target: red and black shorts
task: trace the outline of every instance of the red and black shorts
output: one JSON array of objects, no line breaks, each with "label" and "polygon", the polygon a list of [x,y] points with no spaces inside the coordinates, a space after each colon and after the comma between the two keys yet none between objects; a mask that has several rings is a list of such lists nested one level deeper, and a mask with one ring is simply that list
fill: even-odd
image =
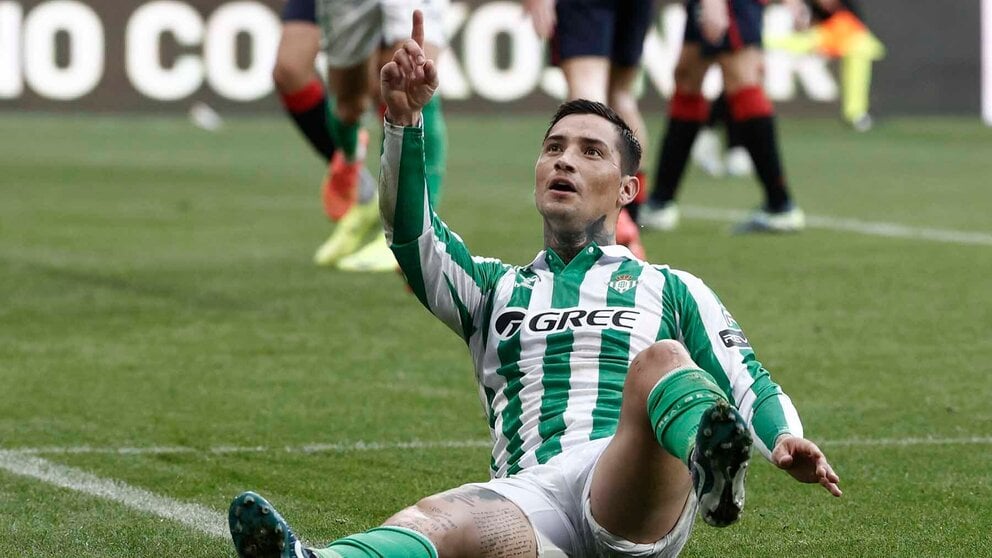
[{"label": "red and black shorts", "polygon": [[317,23],[316,17],[315,0],[287,0],[281,14],[282,21],[286,22],[291,21],[302,21],[312,23]]},{"label": "red and black shorts", "polygon": [[607,57],[615,65],[622,67],[638,67],[643,53],[644,40],[656,14],[653,0],[557,0],[556,5],[557,25],[550,43],[552,64],[559,65],[562,60],[583,56]]},{"label": "red and black shorts", "polygon": [[701,9],[700,0],[687,0],[685,5],[687,14],[684,42],[701,44],[704,56],[711,57],[724,52],[733,52],[748,46],[761,46],[762,38],[764,1],[759,0],[727,0],[729,8],[730,24],[723,40],[718,44],[709,43],[703,38],[699,24]]}]

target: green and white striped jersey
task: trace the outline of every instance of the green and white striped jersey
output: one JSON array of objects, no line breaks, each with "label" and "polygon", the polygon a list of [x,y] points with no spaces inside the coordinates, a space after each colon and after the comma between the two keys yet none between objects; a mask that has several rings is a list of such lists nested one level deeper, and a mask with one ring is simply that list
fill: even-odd
[{"label": "green and white striped jersey", "polygon": [[637,260],[625,247],[589,245],[567,265],[551,250],[542,251],[530,264],[520,267],[471,255],[463,241],[438,218],[429,205],[425,181],[422,128],[386,125],[380,177],[380,206],[388,240],[414,293],[425,307],[463,338],[470,350],[493,441],[491,474],[499,478],[546,461],[570,446],[614,435],[620,415],[622,388],[629,363],[638,353],[660,339],[682,341],[697,364],[708,371],[750,424],[758,448],[767,458],[777,436],[787,432],[801,437],[803,428],[793,404],[760,364],[738,325],[711,290],[692,274]]}]

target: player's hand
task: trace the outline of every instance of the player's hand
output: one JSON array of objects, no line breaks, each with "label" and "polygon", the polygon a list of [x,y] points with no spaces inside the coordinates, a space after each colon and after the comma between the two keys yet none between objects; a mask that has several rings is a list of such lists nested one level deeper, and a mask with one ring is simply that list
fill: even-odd
[{"label": "player's hand", "polygon": [[709,43],[713,45],[719,45],[722,41],[729,27],[730,22],[729,18],[728,3],[724,0],[702,0],[698,17],[698,21],[701,33],[704,39]]},{"label": "player's hand", "polygon": [[382,98],[387,107],[386,118],[394,124],[406,126],[414,125],[419,120],[422,108],[428,103],[438,88],[438,75],[434,61],[428,59],[423,49],[424,40],[423,15],[418,9],[413,12],[413,26],[411,36],[394,54],[392,60],[383,66],[380,73]]},{"label": "player's hand", "polygon": [[806,483],[818,483],[833,495],[837,497],[841,496],[842,492],[838,486],[840,481],[839,477],[833,470],[822,451],[811,441],[793,436],[783,435],[778,440],[771,456],[772,462],[781,469],[785,470],[798,481]]},{"label": "player's hand", "polygon": [[556,19],[555,0],[524,0],[523,8],[525,13],[530,16],[536,34],[542,39],[548,39],[552,36],[557,22]]}]

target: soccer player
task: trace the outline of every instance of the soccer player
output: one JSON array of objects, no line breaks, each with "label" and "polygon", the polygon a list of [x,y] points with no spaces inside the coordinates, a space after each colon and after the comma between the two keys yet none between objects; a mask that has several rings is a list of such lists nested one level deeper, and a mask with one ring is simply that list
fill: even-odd
[{"label": "soccer player", "polygon": [[[322,185],[322,199],[325,212],[332,221],[339,221],[359,198],[358,183],[340,175],[334,180],[334,169],[341,171],[344,160],[331,133],[328,123],[329,99],[323,82],[315,71],[315,60],[320,47],[320,29],[317,25],[314,0],[288,0],[282,12],[283,26],[273,74],[273,79],[284,108],[298,128],[314,149],[328,164],[328,170]],[[360,181],[365,187],[361,196],[365,201],[370,200],[374,194],[374,180],[366,169]]]},{"label": "soccer player", "polygon": [[[675,71],[675,91],[669,106],[669,121],[660,152],[655,188],[640,214],[639,224],[658,230],[672,230],[678,225],[679,213],[675,198],[693,144],[699,130],[709,115],[709,103],[702,94],[702,83],[707,70],[715,61],[722,71],[729,109],[742,143],[749,152],[765,195],[765,203],[734,230],[738,232],[764,231],[769,232],[795,232],[805,227],[805,214],[792,200],[781,165],[774,119],[774,110],[763,89],[763,55],[760,47],[764,1],[760,0],[686,0],[687,20],[682,50]],[[807,14],[801,0],[784,0],[797,14]]]},{"label": "soccer player", "polygon": [[[429,22],[424,48],[430,58],[435,58],[446,44],[442,22],[447,0],[317,0],[318,16],[324,37],[329,69],[328,74],[336,102],[330,117],[331,134],[343,153],[344,165],[334,169],[332,180],[352,184],[359,179],[364,165],[366,139],[360,133],[360,120],[371,105],[378,106],[378,71],[391,57],[407,36],[410,17],[415,8],[421,9]],[[394,271],[397,265],[379,227],[378,209],[374,203],[358,205],[344,217],[329,239],[317,252],[314,260],[321,265],[334,265],[345,271]],[[441,190],[446,156],[446,130],[440,106],[440,98],[436,96],[424,110],[426,154],[431,195],[436,203]],[[373,240],[363,246],[366,237],[373,232]]]},{"label": "soccer player", "polygon": [[885,47],[871,32],[864,23],[859,9],[854,0],[811,0],[814,24],[812,28],[785,37],[770,37],[765,41],[766,47],[781,49],[803,54],[815,52],[824,56],[841,59],[842,117],[855,130],[864,132],[872,128],[873,120],[869,113],[869,99],[872,63],[885,57]]},{"label": "soccer player", "polygon": [[[567,96],[568,100],[585,99],[606,103],[631,125],[641,145],[646,147],[648,139],[645,125],[638,106],[635,88],[641,76],[641,60],[646,33],[655,16],[654,0],[627,0],[620,2],[604,2],[600,0],[524,0],[524,11],[530,15],[535,30],[539,37],[550,41],[552,62],[562,70],[568,89]],[[644,259],[646,255],[635,220],[639,206],[645,201],[647,189],[643,188],[640,195],[621,213],[616,232],[619,243],[626,246],[638,257]],[[637,174],[642,186],[645,182],[645,173],[639,169]]]},{"label": "soccer player", "polygon": [[528,266],[511,266],[492,259],[475,257],[432,209],[424,163],[422,109],[438,89],[437,67],[423,54],[423,20],[415,13],[412,37],[382,70],[382,91],[388,108],[378,199],[393,252],[419,300],[466,342],[473,358],[494,442],[488,482],[472,483],[426,498],[387,519],[381,527],[333,541],[325,548],[305,548],[269,502],[251,491],[234,498],[228,515],[233,539],[239,557],[446,557],[675,556],[687,541],[697,510],[708,525],[725,526],[738,520],[744,501],[744,482],[752,446],[800,482],[817,483],[840,497],[839,479],[818,446],[803,438],[801,422],[791,401],[758,362],[740,327],[711,290],[689,273],[640,261],[613,239],[618,213],[638,192],[639,144],[627,124],[604,104],[583,100],[562,104],[545,135],[535,169],[535,202],[544,220],[544,248]]}]

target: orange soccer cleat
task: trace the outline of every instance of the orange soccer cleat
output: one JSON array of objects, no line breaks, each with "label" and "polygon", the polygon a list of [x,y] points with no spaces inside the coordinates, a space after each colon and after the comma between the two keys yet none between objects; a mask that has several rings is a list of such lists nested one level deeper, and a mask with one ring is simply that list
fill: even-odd
[{"label": "orange soccer cleat", "polygon": [[322,199],[325,213],[332,221],[337,222],[354,206],[358,198],[359,174],[363,166],[369,140],[369,136],[367,130],[361,129],[358,136],[358,145],[354,160],[348,161],[344,154],[339,150],[334,153],[329,168],[322,185]]}]

